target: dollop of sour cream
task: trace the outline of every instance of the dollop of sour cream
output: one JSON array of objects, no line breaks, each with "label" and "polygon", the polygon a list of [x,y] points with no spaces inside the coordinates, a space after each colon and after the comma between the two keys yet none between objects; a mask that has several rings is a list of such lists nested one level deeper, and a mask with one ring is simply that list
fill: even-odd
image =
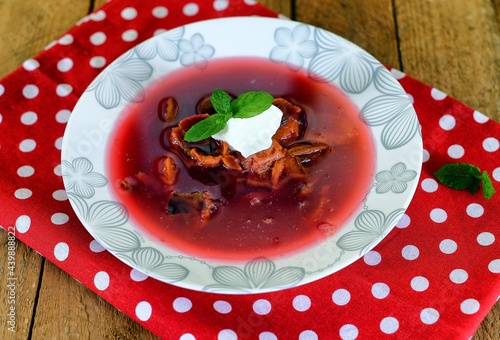
[{"label": "dollop of sour cream", "polygon": [[225,128],[211,137],[217,140],[227,142],[232,151],[239,151],[245,158],[255,153],[269,148],[272,144],[272,137],[280,126],[283,113],[278,107],[271,105],[271,107],[260,114],[250,118],[230,118],[227,123]]}]

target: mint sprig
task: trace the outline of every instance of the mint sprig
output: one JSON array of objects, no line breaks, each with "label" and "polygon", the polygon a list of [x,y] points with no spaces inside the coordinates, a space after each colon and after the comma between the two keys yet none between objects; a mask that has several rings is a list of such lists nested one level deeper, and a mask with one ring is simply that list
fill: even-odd
[{"label": "mint sprig", "polygon": [[468,190],[474,195],[481,187],[484,197],[490,200],[495,192],[491,179],[486,171],[481,172],[481,171],[477,166],[466,163],[451,163],[443,166],[438,170],[434,174],[437,180],[442,184],[453,189],[464,190]]},{"label": "mint sprig", "polygon": [[211,95],[210,99],[216,113],[205,119],[193,125],[185,134],[184,140],[188,142],[196,142],[209,137],[221,131],[226,126],[227,122],[230,118],[250,118],[258,115],[267,110],[271,105],[274,99],[269,93],[261,91],[252,91],[244,93],[233,100],[224,90],[215,90]]}]

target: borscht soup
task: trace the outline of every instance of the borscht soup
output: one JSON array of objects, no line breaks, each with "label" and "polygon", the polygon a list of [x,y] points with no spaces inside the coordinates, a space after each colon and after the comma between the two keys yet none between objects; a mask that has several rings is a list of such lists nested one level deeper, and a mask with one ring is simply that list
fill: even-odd
[{"label": "borscht soup", "polygon": [[[275,258],[305,249],[337,233],[344,223],[362,204],[372,182],[375,163],[375,151],[371,133],[360,116],[358,109],[343,92],[330,83],[313,80],[303,71],[290,70],[286,65],[259,58],[225,58],[211,60],[202,68],[195,65],[176,70],[147,87],[145,101],[128,105],[116,123],[108,149],[107,171],[115,198],[127,207],[131,221],[152,238],[188,256],[239,261],[260,257]],[[283,116],[269,148],[246,157],[223,142],[210,138],[189,144],[183,138],[190,127],[215,113],[209,97],[217,89],[223,90],[234,98],[249,91],[264,91],[274,97],[273,104],[283,112]]]}]

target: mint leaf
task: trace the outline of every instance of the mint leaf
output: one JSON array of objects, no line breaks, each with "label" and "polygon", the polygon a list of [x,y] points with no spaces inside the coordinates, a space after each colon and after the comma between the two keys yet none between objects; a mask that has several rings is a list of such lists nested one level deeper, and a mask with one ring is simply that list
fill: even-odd
[{"label": "mint leaf", "polygon": [[251,91],[245,93],[241,95],[236,99],[231,102],[231,109],[233,113],[233,118],[250,118],[259,114],[263,112],[268,109],[271,105],[274,98],[268,93],[260,91]]},{"label": "mint leaf", "polygon": [[477,166],[466,163],[451,163],[443,166],[438,170],[434,174],[437,180],[442,184],[451,188],[462,190],[467,189],[473,194],[477,192],[481,185],[484,196],[489,200],[495,192],[491,180],[486,172],[481,173],[481,171]]},{"label": "mint leaf", "polygon": [[184,136],[184,140],[188,142],[197,142],[201,140],[205,139],[215,134],[220,131],[225,127],[228,120],[229,120],[230,116],[222,114],[217,113],[210,116],[203,120],[202,120],[195,124],[188,130]]},{"label": "mint leaf", "polygon": [[467,189],[474,194],[479,188],[481,180],[481,173],[478,167],[470,164],[464,163],[450,163],[452,164],[447,164],[442,167],[434,174],[440,183],[446,186],[450,187],[454,189]]},{"label": "mint leaf", "polygon": [[184,140],[188,142],[196,142],[212,136],[223,129],[230,118],[249,118],[257,115],[268,109],[271,105],[274,99],[270,94],[261,91],[259,92],[251,91],[243,94],[234,100],[223,90],[215,90],[211,95],[210,99],[214,108],[217,113],[193,125],[185,134]]},{"label": "mint leaf", "polygon": [[481,178],[481,181],[483,194],[487,199],[491,199],[493,195],[496,191],[493,186],[491,179],[486,171],[483,171]]},{"label": "mint leaf", "polygon": [[231,114],[232,115],[231,109],[231,105],[230,105],[232,98],[225,91],[221,90],[215,90],[212,94],[210,98],[212,104],[217,113],[219,113],[225,115]]}]

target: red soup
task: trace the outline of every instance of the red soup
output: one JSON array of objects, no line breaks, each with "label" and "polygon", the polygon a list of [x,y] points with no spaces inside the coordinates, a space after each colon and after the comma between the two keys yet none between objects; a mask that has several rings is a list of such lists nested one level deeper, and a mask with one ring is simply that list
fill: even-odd
[{"label": "red soup", "polygon": [[[147,88],[146,101],[136,104],[130,104],[117,122],[109,149],[108,175],[112,182],[116,199],[127,207],[132,222],[152,237],[187,255],[218,259],[246,260],[260,256],[273,258],[308,247],[335,233],[361,204],[371,184],[374,170],[375,151],[370,131],[361,119],[357,107],[339,90],[330,84],[313,81],[305,73],[288,70],[287,66],[262,59],[235,58],[210,61],[204,70],[191,66],[176,71]],[[331,152],[308,169],[307,182],[310,188],[307,195],[297,195],[297,186],[291,181],[276,190],[250,186],[241,181],[232,181],[230,173],[222,171],[201,172],[186,168],[165,137],[166,133],[182,119],[195,114],[199,100],[210,95],[217,88],[236,95],[249,91],[266,91],[276,98],[281,97],[302,108],[307,118],[307,127],[303,136],[304,141],[319,142],[331,146]],[[179,167],[175,189],[184,193],[208,192],[217,197],[225,190],[231,190],[230,199],[225,199],[218,210],[208,221],[200,222],[196,215],[172,214],[166,209],[168,188],[157,176],[158,160],[170,156]],[[164,98],[173,98],[180,108],[174,121],[166,123],[159,118],[158,108]],[[147,184],[140,190],[123,190],[123,180],[138,177]]]}]

